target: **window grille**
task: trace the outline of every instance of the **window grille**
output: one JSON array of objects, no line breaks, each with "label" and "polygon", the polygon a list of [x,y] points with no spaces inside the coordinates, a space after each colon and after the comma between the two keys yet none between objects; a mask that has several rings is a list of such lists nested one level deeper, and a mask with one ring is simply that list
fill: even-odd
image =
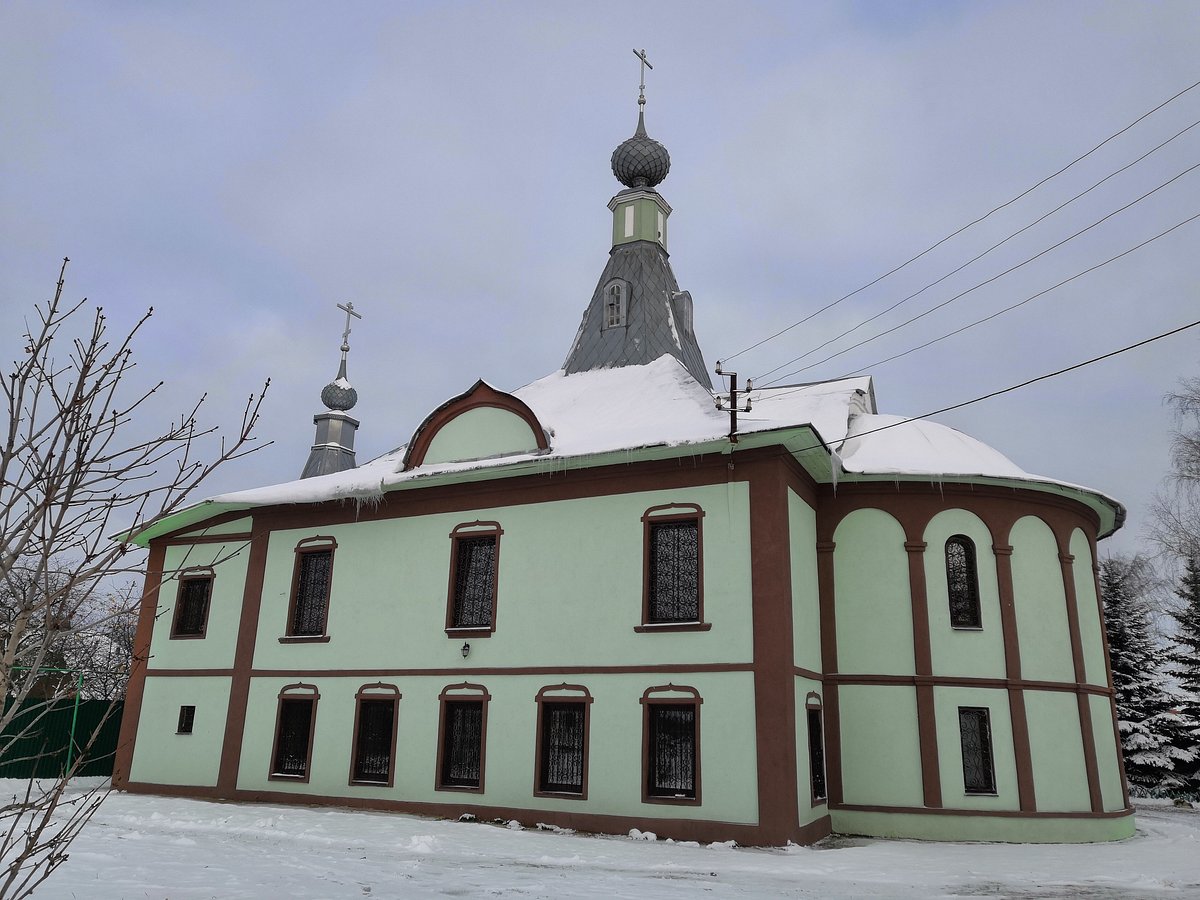
[{"label": "window grille", "polygon": [[477,536],[456,539],[456,563],[453,620],[453,627],[481,627],[486,628],[491,626],[495,581],[496,535]]},{"label": "window grille", "polygon": [[947,540],[945,550],[950,619],[953,628],[977,628],[982,627],[975,550],[974,543],[964,536],[956,535]]},{"label": "window grille", "polygon": [[390,779],[391,773],[395,709],[396,705],[394,699],[362,699],[359,706],[358,725],[355,747],[356,753],[353,780],[357,782],[365,782],[387,784]]},{"label": "window grille", "polygon": [[649,707],[649,765],[647,789],[648,796],[695,799],[696,795],[696,713],[694,705],[654,704]]},{"label": "window grille", "polygon": [[321,550],[300,553],[299,571],[290,635],[301,636],[319,636],[325,634],[326,618],[330,590],[333,550]]},{"label": "window grille", "polygon": [[177,730],[178,734],[190,734],[193,732],[195,713],[195,705],[183,705],[180,707]]},{"label": "window grille", "polygon": [[478,788],[481,781],[483,703],[479,701],[446,701],[444,712],[444,738],[441,783],[446,786]]},{"label": "window grille", "polygon": [[996,792],[988,710],[984,708],[959,707],[960,734],[965,792],[969,794],[991,794]]},{"label": "window grille", "polygon": [[180,587],[174,634],[178,636],[198,636],[204,634],[212,584],[212,577],[189,577],[182,580]]},{"label": "window grille", "polygon": [[541,759],[539,769],[539,790],[548,792],[583,793],[585,703],[542,703]]},{"label": "window grille", "polygon": [[605,289],[605,328],[624,326],[626,316],[625,285],[621,282],[613,282]]},{"label": "window grille", "polygon": [[278,728],[275,757],[272,774],[288,776],[303,777],[307,775],[314,701],[308,698],[285,698],[280,703]]},{"label": "window grille", "polygon": [[823,733],[821,713],[820,709],[807,709],[807,716],[811,791],[813,800],[822,800],[827,798],[823,738]]},{"label": "window grille", "polygon": [[699,620],[699,527],[697,521],[677,521],[650,524],[649,594],[649,622],[693,622]]}]

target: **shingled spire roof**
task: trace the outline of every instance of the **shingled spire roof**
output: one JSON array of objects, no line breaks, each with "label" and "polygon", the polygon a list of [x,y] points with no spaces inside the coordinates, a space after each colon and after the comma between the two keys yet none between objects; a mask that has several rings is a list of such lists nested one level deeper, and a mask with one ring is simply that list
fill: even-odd
[{"label": "shingled spire roof", "polygon": [[[665,147],[648,136],[644,122],[644,109],[640,109],[635,135],[620,144],[612,156],[612,172],[627,187],[608,202],[613,215],[613,244],[607,264],[599,280],[563,368],[567,374],[606,368],[647,364],[664,355],[673,355],[702,386],[713,388],[693,330],[692,301],[689,292],[681,292],[669,262],[666,246],[666,223],[672,209],[654,187],[666,177],[671,162]],[[644,96],[639,98],[639,106],[644,106]]]}]

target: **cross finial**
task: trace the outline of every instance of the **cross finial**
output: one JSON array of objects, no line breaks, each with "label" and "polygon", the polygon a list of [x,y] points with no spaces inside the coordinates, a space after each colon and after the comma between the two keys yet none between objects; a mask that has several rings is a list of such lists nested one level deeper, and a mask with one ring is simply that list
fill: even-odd
[{"label": "cross finial", "polygon": [[362,315],[355,310],[352,301],[345,304],[337,303],[338,308],[346,313],[346,326],[342,336],[342,343],[341,350],[344,355],[349,351],[348,339],[351,332],[351,317],[359,319],[362,319]]},{"label": "cross finial", "polygon": [[648,66],[652,71],[653,67],[647,58],[645,49],[640,50],[634,49],[632,53],[640,59],[640,75],[639,98],[638,102],[640,107],[644,107],[645,103],[644,88],[645,90],[645,71]]}]

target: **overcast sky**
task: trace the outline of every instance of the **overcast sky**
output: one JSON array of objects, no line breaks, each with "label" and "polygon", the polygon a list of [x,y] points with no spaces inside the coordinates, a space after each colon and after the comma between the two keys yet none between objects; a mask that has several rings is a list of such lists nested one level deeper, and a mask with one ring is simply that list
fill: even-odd
[{"label": "overcast sky", "polygon": [[[366,316],[351,336],[350,378],[359,391],[360,462],[405,442],[426,413],[480,377],[511,390],[560,367],[610,249],[611,151],[636,125],[638,66],[630,48],[647,48],[647,130],[670,149],[673,170],[659,189],[673,207],[669,250],[678,281],[694,296],[696,330],[709,366],[857,288],[1043,179],[1199,78],[1200,3],[839,3],[67,3],[7,1],[0,11],[0,359],[18,354],[20,317],[52,292],[61,256],[71,256],[67,293],[103,305],[119,329],[152,304],[156,314],[136,348],[142,375],[167,379],[162,420],[208,390],[208,419],[234,424],[245,396],[272,377],[261,433],[276,444],[218,474],[205,494],[296,478],[308,454],[320,389],[336,372],[342,317],[334,305],[351,299]],[[1041,291],[1200,213],[1200,170],[1193,171],[1057,249],[901,330],[785,380],[816,381],[867,367],[883,413],[920,414],[1074,363],[1200,318],[1200,220],[988,323],[890,364],[872,364]],[[1181,377],[1200,374],[1200,327],[1150,347],[939,418],[998,448],[1027,470],[1102,489],[1129,506],[1130,524],[1107,548],[1138,549],[1144,510],[1165,469],[1172,419],[1161,398]],[[1200,119],[1200,88],[1192,90],[1032,193],[874,286],[730,364],[755,376],[799,356],[922,288]],[[1200,162],[1200,126],[852,336],[870,337],[1048,248]],[[776,373],[813,363],[852,342],[847,338]]]}]

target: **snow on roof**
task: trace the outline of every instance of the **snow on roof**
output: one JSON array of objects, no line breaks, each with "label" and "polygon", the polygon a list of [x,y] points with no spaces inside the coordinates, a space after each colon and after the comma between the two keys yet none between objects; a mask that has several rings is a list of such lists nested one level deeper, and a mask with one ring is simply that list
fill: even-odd
[{"label": "snow on roof", "polygon": [[851,417],[846,438],[839,450],[843,471],[860,474],[952,475],[973,475],[1008,478],[1050,480],[1030,475],[995,449],[955,429],[927,420],[908,420],[903,416],[858,414]]}]

